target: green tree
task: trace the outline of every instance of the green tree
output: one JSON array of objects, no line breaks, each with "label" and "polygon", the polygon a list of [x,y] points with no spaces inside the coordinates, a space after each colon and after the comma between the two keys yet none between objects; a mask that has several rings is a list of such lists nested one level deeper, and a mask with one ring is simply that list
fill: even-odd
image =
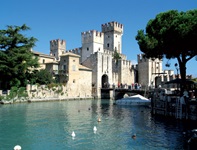
[{"label": "green tree", "polygon": [[3,84],[6,80],[7,85],[7,89],[13,86],[19,87],[20,86],[25,86],[27,82],[29,74],[31,74],[32,70],[38,67],[39,66],[38,59],[38,58],[33,55],[30,50],[34,46],[37,39],[33,37],[27,37],[20,33],[23,31],[27,31],[31,28],[27,27],[25,24],[21,26],[7,26],[7,30],[0,30],[0,79]]},{"label": "green tree", "polygon": [[190,60],[197,55],[197,44],[196,46],[197,38],[197,9],[193,10],[191,10],[184,12],[179,12],[176,10],[172,10],[158,14],[154,19],[149,20],[149,21],[146,27],[146,31],[142,30],[138,30],[138,32],[136,36],[136,40],[137,40],[141,51],[144,53],[147,58],[158,58],[163,59],[161,58],[173,59],[177,59],[179,66],[181,77],[183,82],[185,82],[186,76],[186,63]]},{"label": "green tree", "polygon": [[30,82],[34,84],[36,83],[41,84],[49,84],[54,82],[54,80],[52,74],[46,70],[42,69],[38,71],[34,71],[34,74],[32,74],[32,77]]},{"label": "green tree", "polygon": [[115,63],[118,64],[118,60],[122,58],[121,57],[119,53],[118,54],[117,50],[115,50],[113,55],[113,59],[117,62]]}]

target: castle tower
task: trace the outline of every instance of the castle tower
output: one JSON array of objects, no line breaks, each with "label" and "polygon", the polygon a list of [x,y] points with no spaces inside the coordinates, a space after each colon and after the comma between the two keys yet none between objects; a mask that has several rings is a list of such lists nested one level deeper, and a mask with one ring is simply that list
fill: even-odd
[{"label": "castle tower", "polygon": [[103,46],[104,34],[101,32],[94,30],[90,30],[92,31],[83,32],[81,33],[82,43],[82,51],[81,55],[82,59],[81,57],[82,62],[86,60],[86,58],[90,56],[90,55],[95,53],[96,52],[103,52]]},{"label": "castle tower", "polygon": [[56,40],[51,40],[50,43],[50,55],[54,56],[56,59],[56,60],[60,60],[60,55],[62,55],[66,50],[66,42],[67,41],[58,39]]},{"label": "castle tower", "polygon": [[145,58],[143,54],[140,54],[136,57],[138,57],[138,82],[143,85],[146,86],[155,86],[157,81],[156,80],[157,78],[161,76],[163,71],[162,70],[162,60],[156,59],[154,60]]},{"label": "castle tower", "polygon": [[110,23],[102,24],[102,31],[104,34],[104,49],[107,49],[112,51],[116,50],[118,53],[122,53],[122,41],[123,29],[123,25],[117,22],[108,22]]}]

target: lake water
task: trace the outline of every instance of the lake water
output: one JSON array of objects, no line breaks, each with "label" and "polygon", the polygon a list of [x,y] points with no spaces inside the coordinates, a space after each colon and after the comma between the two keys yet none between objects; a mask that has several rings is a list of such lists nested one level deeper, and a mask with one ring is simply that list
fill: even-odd
[{"label": "lake water", "polygon": [[[174,119],[168,120],[160,116],[155,117],[151,115],[151,109],[146,107],[121,106],[115,105],[112,100],[76,100],[74,101],[39,102],[35,103],[24,103],[8,105],[0,105],[0,150],[9,150],[13,149],[15,145],[20,145],[23,150],[147,150],[155,150],[184,149],[185,145],[184,139],[182,134],[186,127],[183,122]],[[74,139],[71,135],[74,130],[76,137]],[[97,132],[92,131],[95,125],[97,129]],[[131,138],[136,133],[136,139]],[[100,116],[101,122],[97,122]]]}]

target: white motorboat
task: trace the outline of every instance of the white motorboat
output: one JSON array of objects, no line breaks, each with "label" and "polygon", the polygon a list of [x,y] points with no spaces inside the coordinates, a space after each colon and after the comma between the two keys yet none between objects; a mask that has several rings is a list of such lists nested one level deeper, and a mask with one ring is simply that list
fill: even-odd
[{"label": "white motorboat", "polygon": [[143,106],[150,106],[151,102],[152,101],[138,94],[136,95],[131,96],[125,95],[124,98],[116,100],[115,103],[118,105],[134,105],[138,106],[136,105]]}]

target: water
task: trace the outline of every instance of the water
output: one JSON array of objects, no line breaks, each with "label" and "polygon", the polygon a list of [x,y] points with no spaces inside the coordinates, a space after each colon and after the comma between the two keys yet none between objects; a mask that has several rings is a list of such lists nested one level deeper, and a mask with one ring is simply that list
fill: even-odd
[{"label": "water", "polygon": [[[184,149],[184,139],[182,133],[184,129],[183,123],[174,119],[170,120],[163,119],[163,117],[153,117],[150,112],[150,108],[143,107],[123,106],[114,105],[112,100],[78,100],[74,101],[43,102],[33,103],[25,103],[9,105],[0,105],[0,150],[11,150],[16,145],[20,145],[23,150],[94,150],[151,150],[155,150]],[[73,139],[71,135],[74,130],[76,135]],[[92,131],[95,125],[97,129],[97,132]],[[136,134],[136,139],[131,138],[133,134]],[[97,122],[100,116],[101,122]]]}]

